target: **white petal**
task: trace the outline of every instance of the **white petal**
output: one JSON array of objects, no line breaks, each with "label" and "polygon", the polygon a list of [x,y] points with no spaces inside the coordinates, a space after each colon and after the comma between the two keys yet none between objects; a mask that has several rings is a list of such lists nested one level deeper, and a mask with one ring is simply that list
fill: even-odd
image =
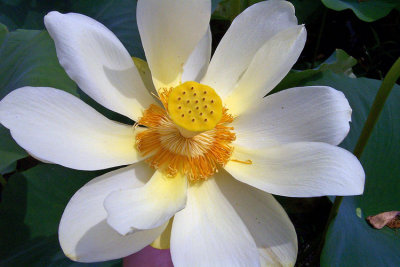
[{"label": "white petal", "polygon": [[245,184],[237,181],[225,171],[221,171],[214,177],[221,191],[228,200],[239,215],[252,235],[257,245],[259,251],[261,266],[294,266],[297,254],[297,238],[294,226],[280,204],[276,201],[272,195]]},{"label": "white petal", "polygon": [[143,186],[149,179],[153,172],[144,161],[103,175],[92,180],[75,193],[69,202],[63,214],[59,228],[59,238],[62,249],[67,256],[76,261],[85,262],[91,262],[102,261],[120,258],[131,254],[140,250],[149,244],[161,234],[164,229],[165,225],[155,229],[143,231],[126,236],[122,236],[109,226],[106,221],[107,213],[103,206],[103,202],[107,195],[116,190],[127,188]]},{"label": "white petal", "polygon": [[138,161],[141,157],[135,147],[135,129],[131,126],[125,125],[109,120],[84,102],[70,94],[57,89],[42,87],[25,87],[13,91],[0,102],[0,122],[6,127],[10,129],[12,135],[16,142],[31,154],[40,159],[62,165],[71,168],[85,170],[94,170],[129,164]]},{"label": "white petal", "polygon": [[174,0],[139,0],[137,6],[137,21],[139,30],[147,61],[149,64],[153,77],[153,81],[157,89],[164,87],[173,87],[180,83],[183,70],[183,66],[196,46],[207,30],[211,14],[211,1],[207,0],[188,0],[184,1]]},{"label": "white petal", "polygon": [[238,115],[259,101],[269,92],[285,77],[300,55],[306,40],[306,31],[304,26],[295,26],[280,32],[269,40],[258,50],[248,68],[234,89],[227,98],[225,102],[231,113]]},{"label": "white petal", "polygon": [[195,81],[199,82],[205,74],[209,64],[211,55],[212,43],[212,38],[210,29],[209,27],[206,33],[197,45],[195,49],[191,54],[184,66],[184,70],[182,76],[182,82],[191,81]]},{"label": "white petal", "polygon": [[107,223],[122,235],[125,235],[140,230],[158,227],[164,224],[177,212],[185,207],[186,203],[187,178],[178,174],[174,178],[167,177],[157,170],[150,181],[143,187],[116,191],[110,194],[104,202],[104,206],[108,213]]},{"label": "white petal", "polygon": [[84,15],[72,13],[64,14],[57,12],[50,12],[44,20],[47,29],[55,42],[57,55],[61,64],[67,73],[78,85],[83,91],[99,103],[109,109],[124,115],[136,121],[142,115],[142,111],[147,108],[150,104],[155,103],[145,87],[129,53],[115,35],[102,24]]},{"label": "white petal", "polygon": [[287,1],[275,0],[268,0],[253,5],[237,16],[219,44],[213,56],[206,74],[202,82],[210,86],[216,90],[223,100],[234,87],[243,73],[250,63],[256,53],[261,47],[268,40],[277,33],[283,30],[297,25],[297,21],[293,5]]},{"label": "white petal", "polygon": [[325,142],[333,145],[337,145],[345,138],[349,131],[352,111],[344,94],[332,88],[323,86],[317,86],[313,87],[301,87],[288,89],[268,96],[260,101],[250,109],[246,111],[237,117],[231,125],[235,128],[236,138],[235,144],[248,148],[255,149],[287,143],[307,141],[312,142]]},{"label": "white petal", "polygon": [[294,197],[310,197],[328,195],[358,195],[363,193],[365,176],[362,166],[356,157],[348,151],[341,148],[324,143],[310,142],[299,142],[258,150],[249,150],[236,146],[232,158],[243,161],[247,160],[251,160],[253,164],[245,164],[233,161],[228,162],[225,167],[228,172],[238,180],[270,193],[280,195]]},{"label": "white petal", "polygon": [[247,228],[231,205],[220,191],[213,177],[201,183],[195,183],[188,188],[188,199],[186,207],[181,211],[175,215],[172,228],[171,239],[171,254],[174,267],[191,266],[227,266],[231,267],[240,266],[259,266],[259,261],[257,248],[253,238]]}]

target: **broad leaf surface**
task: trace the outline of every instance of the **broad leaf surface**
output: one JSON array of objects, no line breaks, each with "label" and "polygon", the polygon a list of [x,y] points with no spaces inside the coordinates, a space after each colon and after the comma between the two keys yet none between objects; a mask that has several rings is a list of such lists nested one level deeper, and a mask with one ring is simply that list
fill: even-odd
[{"label": "broad leaf surface", "polygon": [[70,93],[76,94],[76,84],[68,77],[58,61],[55,51],[54,43],[46,31],[28,30],[18,30],[9,33],[5,36],[0,47],[0,74],[0,100],[11,91],[24,86],[43,86],[52,87],[64,90]]},{"label": "broad leaf surface", "polygon": [[399,0],[369,0],[365,1],[357,0],[321,0],[325,6],[329,8],[337,11],[341,11],[347,9],[351,9],[359,19],[367,22],[371,22],[386,16],[393,9],[400,6]]},{"label": "broad leaf surface", "polygon": [[[57,58],[55,51],[54,43],[47,32],[34,30],[19,30],[9,33],[4,26],[0,24],[0,86],[0,100],[11,91],[24,86],[45,86],[52,87],[64,90],[70,93],[77,94],[76,87],[74,83],[66,74],[60,65]],[[0,125],[0,174],[8,166],[17,160],[28,155],[14,142],[8,130]],[[14,169],[8,169],[9,173]]]},{"label": "broad leaf surface", "polygon": [[27,156],[27,154],[12,138],[8,130],[4,126],[0,125],[0,174],[3,174],[11,172],[15,170],[16,166],[15,162],[18,160]]},{"label": "broad leaf surface", "polygon": [[302,71],[292,70],[276,87],[272,92],[276,92],[288,88],[295,87],[304,83],[313,80],[317,80],[322,77],[324,71],[331,71],[337,74],[343,74],[348,76],[355,77],[353,73],[352,68],[357,62],[357,60],[350,56],[345,51],[340,49],[336,49],[336,51],[324,62],[320,65],[314,69],[310,69]]},{"label": "broad leaf surface", "polygon": [[[59,245],[57,235],[59,222],[63,211],[70,198],[79,188],[91,179],[101,174],[101,172],[86,172],[73,170],[55,165],[48,165],[42,164],[23,172],[10,177],[9,182],[3,192],[0,208],[0,237],[0,250],[1,266],[87,266],[87,264],[80,264],[71,261],[64,256]],[[114,261],[101,264],[94,264],[91,266],[112,266],[119,261]]]}]

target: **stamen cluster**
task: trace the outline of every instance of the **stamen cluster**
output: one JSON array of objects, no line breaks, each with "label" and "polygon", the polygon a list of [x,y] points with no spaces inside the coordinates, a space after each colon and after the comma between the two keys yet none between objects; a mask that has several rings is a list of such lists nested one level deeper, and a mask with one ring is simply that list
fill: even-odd
[{"label": "stamen cluster", "polygon": [[168,98],[172,90],[163,89],[160,93],[160,99],[165,108],[155,105],[151,105],[148,109],[144,111],[143,117],[137,123],[148,128],[136,135],[136,141],[137,149],[145,156],[149,156],[146,160],[152,167],[164,172],[169,176],[173,177],[179,172],[187,176],[190,181],[196,181],[209,178],[221,167],[227,163],[232,154],[233,148],[230,144],[237,138],[232,131],[233,127],[226,126],[233,121],[233,117],[227,113],[227,109],[223,107],[221,119],[214,128],[200,133],[188,138],[182,135],[178,127],[171,118],[168,113]]}]

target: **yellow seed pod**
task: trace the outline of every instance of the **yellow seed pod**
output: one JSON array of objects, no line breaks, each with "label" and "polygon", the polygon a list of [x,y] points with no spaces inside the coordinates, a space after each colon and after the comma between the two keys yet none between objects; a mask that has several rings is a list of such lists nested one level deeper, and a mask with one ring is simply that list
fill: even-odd
[{"label": "yellow seed pod", "polygon": [[174,88],[169,95],[168,100],[168,109],[169,115],[175,124],[186,130],[194,132],[200,132],[213,129],[222,118],[222,112],[223,108],[221,99],[212,87],[192,81],[188,81]]}]

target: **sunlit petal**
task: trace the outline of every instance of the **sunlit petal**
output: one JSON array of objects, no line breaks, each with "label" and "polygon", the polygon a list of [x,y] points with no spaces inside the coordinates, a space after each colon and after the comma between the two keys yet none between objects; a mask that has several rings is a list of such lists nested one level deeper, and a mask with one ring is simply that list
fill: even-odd
[{"label": "sunlit petal", "polygon": [[103,175],[92,180],[75,193],[69,202],[63,214],[59,228],[59,238],[62,249],[67,256],[76,261],[85,262],[91,262],[102,261],[120,258],[131,254],[140,250],[152,242],[164,230],[166,224],[154,229],[139,232],[126,236],[122,236],[109,226],[106,221],[107,213],[103,206],[103,202],[107,195],[116,190],[135,187],[141,187],[148,181],[154,171],[151,170],[146,163],[141,162]]},{"label": "sunlit petal", "polygon": [[232,206],[223,195],[218,187],[214,178],[211,178],[206,181],[192,185],[188,189],[188,198],[186,208],[175,215],[172,228],[171,239],[171,255],[175,267],[188,266],[259,266],[259,262],[258,251],[254,240],[245,225]]},{"label": "sunlit petal", "polygon": [[134,163],[142,158],[135,147],[135,135],[140,129],[135,130],[132,126],[125,125],[109,120],[84,102],[72,95],[60,90],[44,87],[25,87],[13,91],[0,102],[0,121],[5,127],[9,128],[13,137],[17,143],[37,158],[71,168],[85,170],[92,170],[101,169]]},{"label": "sunlit petal", "polygon": [[334,145],[338,145],[347,135],[349,131],[352,111],[344,94],[332,88],[323,86],[315,86],[311,87],[301,87],[288,89],[266,97],[236,118],[232,125],[235,129],[236,135],[236,139],[235,144],[248,148],[259,149],[257,148],[268,147],[286,143],[307,141],[310,142],[324,142]]},{"label": "sunlit petal", "polygon": [[122,235],[125,235],[139,230],[156,228],[166,223],[177,212],[185,207],[186,203],[186,195],[187,181],[186,177],[179,175],[172,177],[167,177],[162,173],[157,171],[146,185],[140,188],[124,189],[113,192],[105,200],[104,205],[108,213],[108,217],[107,222]]},{"label": "sunlit petal", "polygon": [[142,111],[150,105],[155,102],[146,89],[129,53],[115,35],[102,24],[84,15],[72,13],[64,14],[57,12],[50,12],[45,18],[44,22],[48,31],[55,42],[57,55],[61,64],[67,73],[78,85],[83,91],[99,103],[109,109],[124,115],[136,121],[142,115]]},{"label": "sunlit petal", "polygon": [[153,81],[157,89],[164,87],[174,87],[180,83],[184,65],[192,52],[207,30],[211,14],[211,0],[188,0],[184,1],[172,0],[139,0],[137,7],[137,21],[142,43],[145,51],[147,61],[149,64],[153,77]]},{"label": "sunlit petal", "polygon": [[272,195],[240,182],[235,179],[225,171],[221,171],[215,176],[215,180],[219,188],[243,221],[253,237],[258,248],[261,266],[294,266],[297,254],[297,237],[294,227],[286,213],[281,206]]},{"label": "sunlit petal", "polygon": [[238,115],[250,108],[252,108],[259,103],[262,98],[268,93],[285,77],[299,57],[306,40],[306,31],[304,26],[295,26],[278,33],[270,39],[258,50],[246,71],[240,79],[237,85],[226,99],[225,102],[231,113]]},{"label": "sunlit petal", "polygon": [[214,88],[218,92],[222,99],[229,95],[230,91],[233,90],[240,77],[247,68],[257,52],[265,43],[269,39],[279,32],[286,29],[297,25],[297,21],[293,5],[287,1],[275,0],[269,0],[252,5],[235,18],[230,27],[220,42],[213,56],[206,74],[201,82]]},{"label": "sunlit petal", "polygon": [[328,195],[357,195],[363,193],[365,178],[365,174],[360,163],[356,157],[348,151],[338,147],[323,143],[311,142],[297,142],[258,150],[246,149],[236,146],[232,158],[243,161],[247,160],[251,161],[251,164],[245,164],[234,161],[231,161],[226,164],[225,169],[238,180],[270,193],[280,195],[294,197],[310,197]]}]

